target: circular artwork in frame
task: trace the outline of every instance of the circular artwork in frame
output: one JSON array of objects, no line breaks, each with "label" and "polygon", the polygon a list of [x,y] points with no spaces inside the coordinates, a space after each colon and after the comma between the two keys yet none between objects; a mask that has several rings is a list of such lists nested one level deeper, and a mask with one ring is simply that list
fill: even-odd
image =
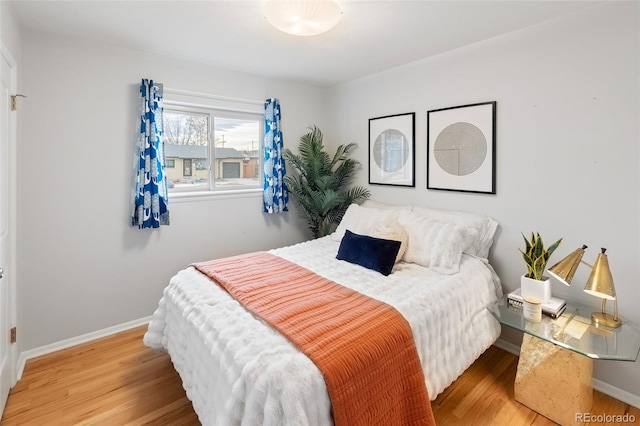
[{"label": "circular artwork in frame", "polygon": [[486,102],[431,110],[427,112],[427,189],[495,194],[496,168],[496,116],[497,102]]},{"label": "circular artwork in frame", "polygon": [[405,113],[369,119],[369,183],[373,184],[415,187],[415,113]]},{"label": "circular artwork in frame", "polygon": [[409,143],[407,138],[402,132],[397,129],[386,129],[379,134],[376,139],[373,146],[373,158],[377,166],[386,173],[394,173],[400,171],[406,164],[409,157]]},{"label": "circular artwork in frame", "polygon": [[464,122],[457,122],[448,126],[440,132],[436,138],[434,146],[434,155],[436,162],[441,169],[450,174],[456,176],[465,176],[475,172],[483,164],[486,159],[487,153],[487,141],[482,131],[477,127],[470,123]]}]

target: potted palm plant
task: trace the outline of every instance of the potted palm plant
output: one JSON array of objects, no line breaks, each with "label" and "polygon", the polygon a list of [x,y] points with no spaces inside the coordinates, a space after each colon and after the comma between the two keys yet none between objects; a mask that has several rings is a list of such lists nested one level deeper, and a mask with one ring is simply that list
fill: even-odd
[{"label": "potted palm plant", "polygon": [[325,236],[331,233],[333,225],[339,223],[350,204],[362,201],[370,196],[369,190],[360,186],[348,186],[355,172],[361,163],[349,157],[349,153],[358,146],[354,143],[339,146],[333,156],[324,151],[323,140],[323,134],[317,126],[309,127],[309,132],[301,137],[298,149],[300,154],[295,154],[288,149],[284,150],[285,159],[295,169],[295,173],[286,175],[285,179],[290,195],[299,208],[299,215],[305,218],[315,238]]},{"label": "potted palm plant", "polygon": [[547,302],[551,297],[550,279],[543,275],[548,261],[552,254],[561,243],[562,238],[557,241],[547,248],[544,247],[543,241],[539,234],[532,232],[528,240],[523,233],[523,238],[525,242],[525,250],[520,249],[522,256],[527,268],[527,273],[521,277],[521,291],[522,297],[533,297],[538,299],[543,303]]}]

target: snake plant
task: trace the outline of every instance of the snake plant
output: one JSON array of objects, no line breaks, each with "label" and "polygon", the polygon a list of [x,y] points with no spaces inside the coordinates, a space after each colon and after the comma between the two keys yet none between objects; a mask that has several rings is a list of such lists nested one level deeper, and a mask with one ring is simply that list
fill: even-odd
[{"label": "snake plant", "polygon": [[527,274],[524,276],[537,280],[543,280],[543,273],[549,258],[561,243],[562,238],[557,241],[547,248],[544,247],[543,241],[539,234],[532,232],[529,240],[522,233],[525,244],[525,251],[519,249],[527,267]]}]

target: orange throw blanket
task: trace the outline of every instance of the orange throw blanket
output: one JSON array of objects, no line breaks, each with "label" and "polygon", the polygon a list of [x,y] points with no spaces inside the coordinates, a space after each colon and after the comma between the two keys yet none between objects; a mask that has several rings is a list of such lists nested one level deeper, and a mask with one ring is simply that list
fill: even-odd
[{"label": "orange throw blanket", "polygon": [[409,324],[393,307],[335,283],[291,262],[266,252],[259,252],[194,264],[196,269],[213,279],[249,310],[285,336],[313,361],[323,374],[331,401],[335,425],[435,425],[424,376]]}]

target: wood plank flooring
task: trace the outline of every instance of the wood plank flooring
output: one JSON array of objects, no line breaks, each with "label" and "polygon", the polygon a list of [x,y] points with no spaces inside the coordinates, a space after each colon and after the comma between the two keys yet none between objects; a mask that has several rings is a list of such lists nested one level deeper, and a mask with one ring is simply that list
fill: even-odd
[{"label": "wood plank flooring", "polygon": [[[22,378],[11,392],[1,422],[2,426],[25,425],[31,426],[102,425],[200,425],[168,356],[145,347],[141,339],[147,327],[141,327],[28,361]],[[431,403],[438,426],[497,425],[514,426],[523,425],[555,425],[551,421],[515,401],[513,391],[517,362],[516,356],[492,346],[455,382]],[[632,414],[640,424],[640,410],[595,391],[592,414]]]},{"label": "wood plank flooring", "polygon": [[142,340],[146,327],[140,327],[131,330],[28,361],[23,376],[10,393],[2,420],[2,426],[21,425],[125,425],[151,424],[156,425],[195,425],[199,424],[190,402],[186,397],[180,379],[167,355],[150,349],[143,345]]}]

